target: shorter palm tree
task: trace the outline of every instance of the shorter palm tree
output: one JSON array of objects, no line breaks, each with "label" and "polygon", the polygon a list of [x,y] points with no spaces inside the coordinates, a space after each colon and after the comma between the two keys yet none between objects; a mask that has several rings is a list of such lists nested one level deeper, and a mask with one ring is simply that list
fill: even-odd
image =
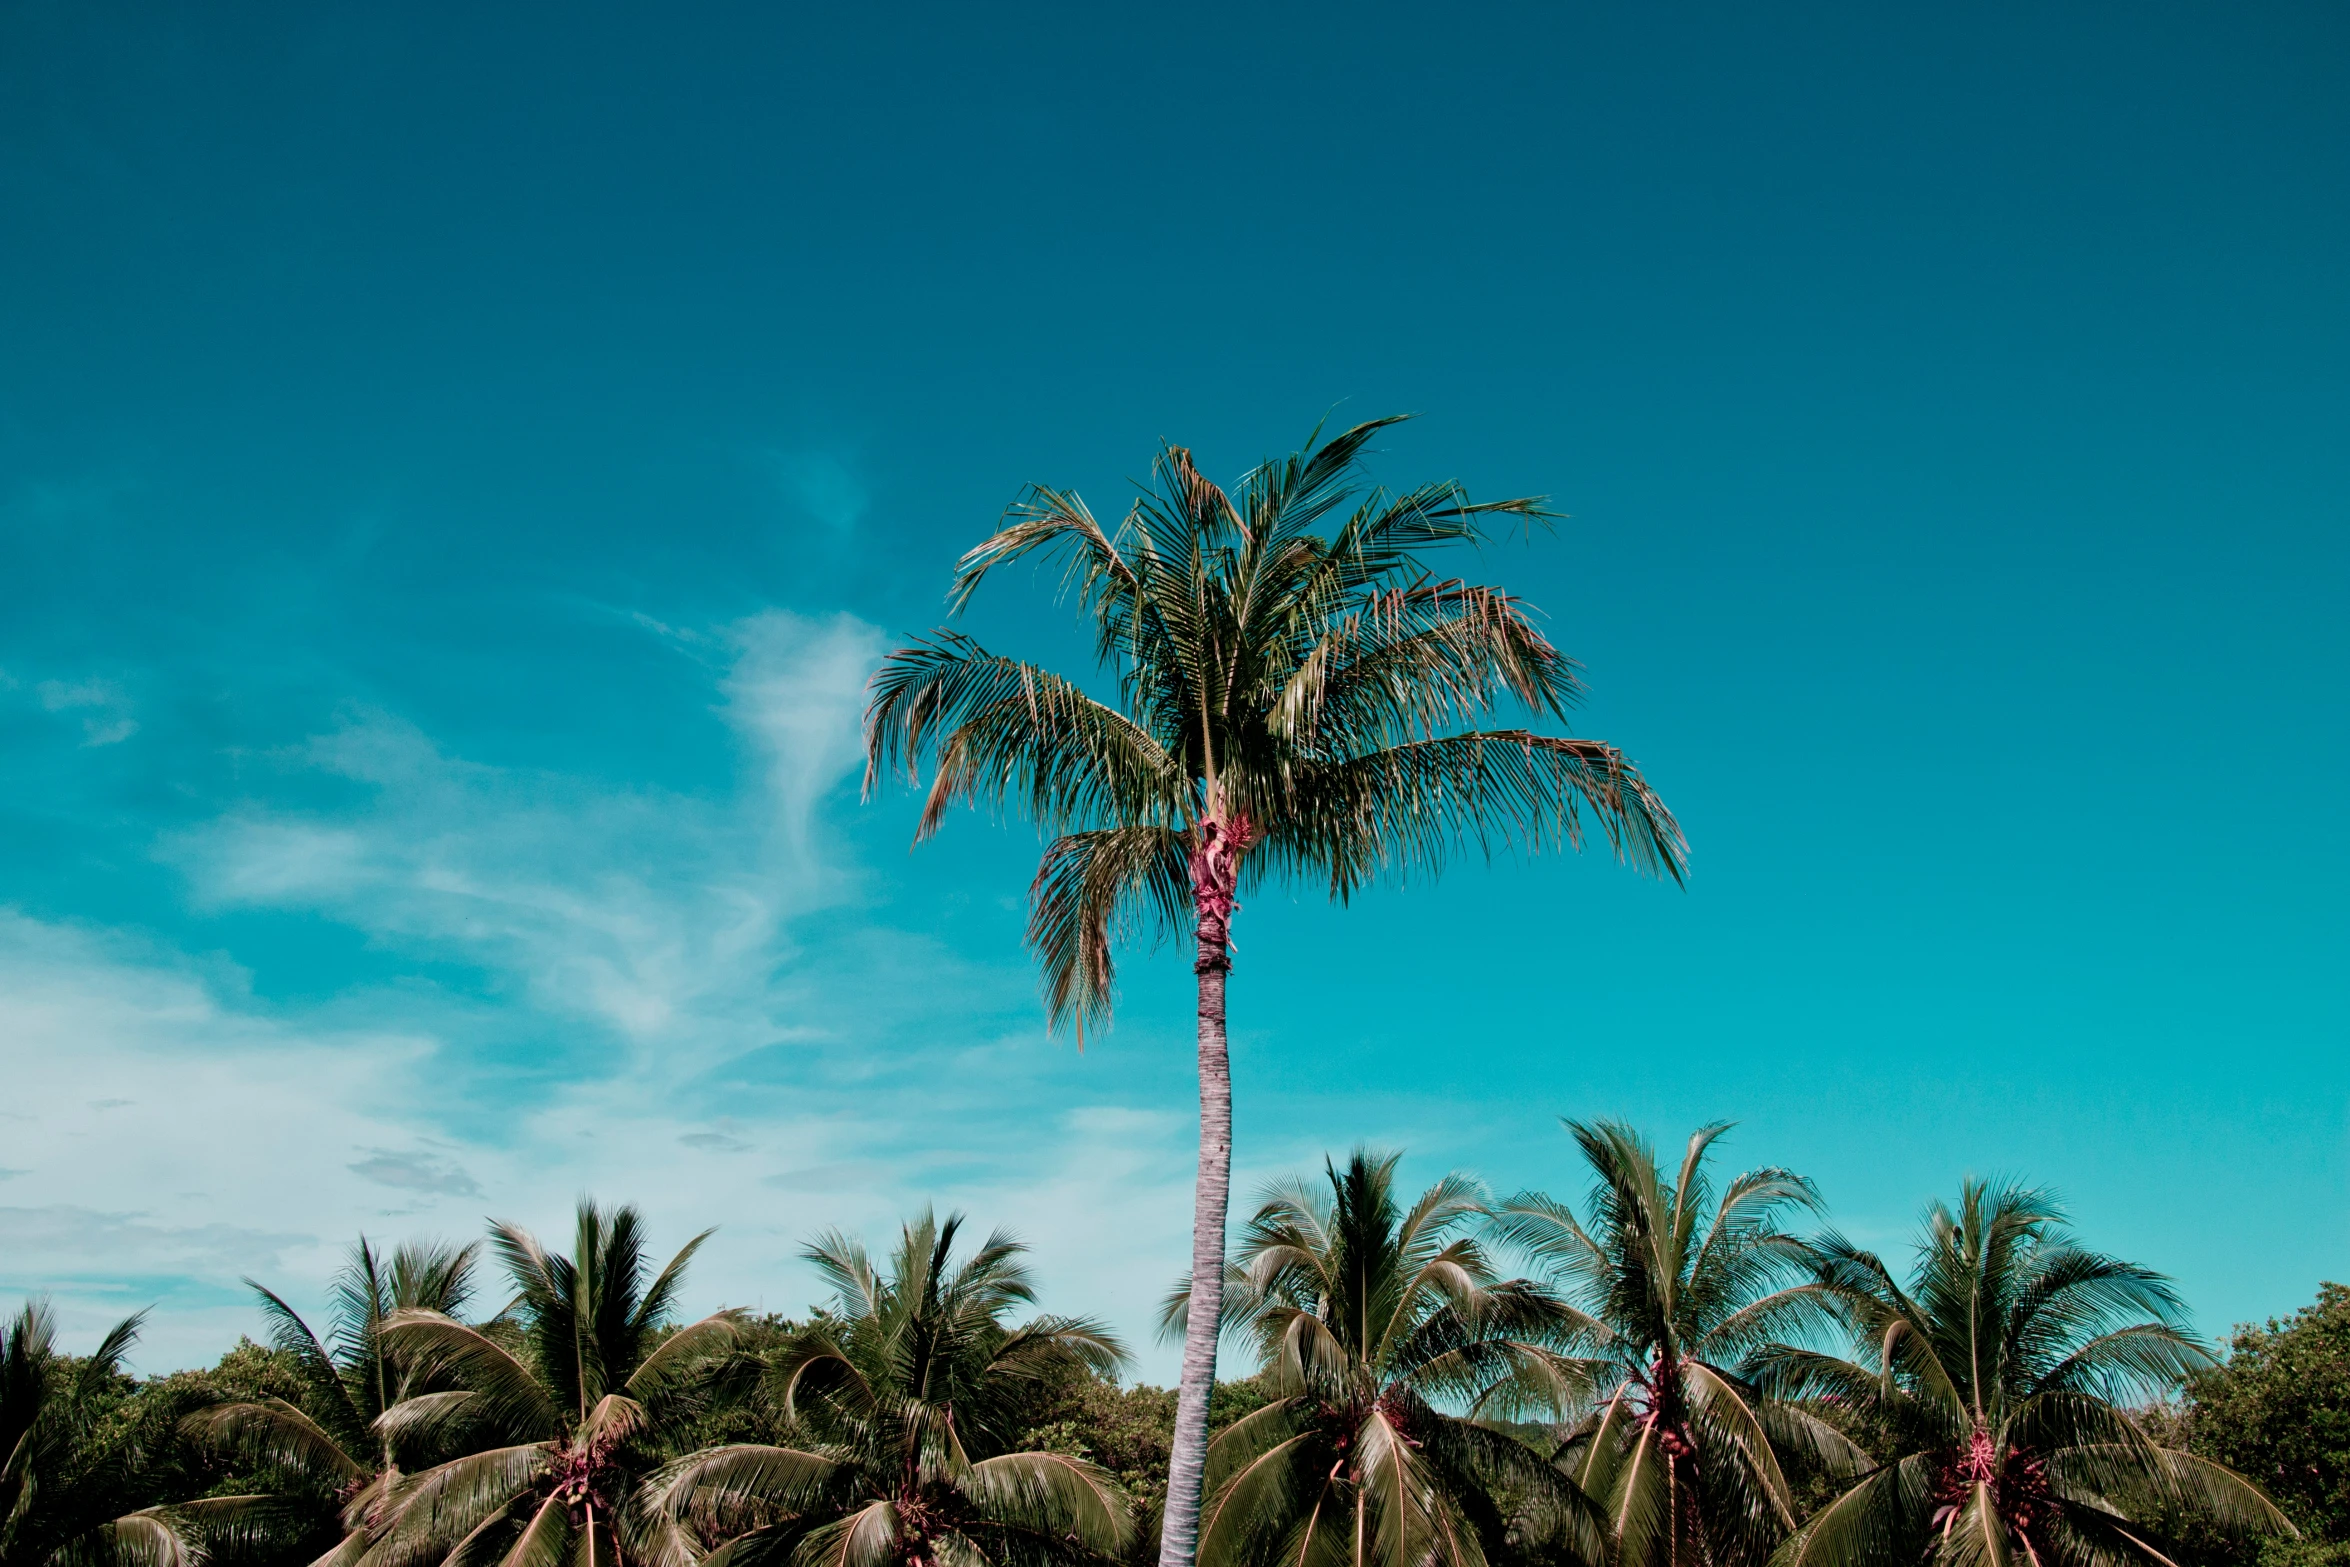
[{"label": "shorter palm tree", "polygon": [[1605,1364],[1600,1405],[1560,1446],[1559,1465],[1605,1512],[1620,1567],[1653,1567],[1680,1562],[1746,1567],[1761,1563],[1797,1521],[1783,1454],[1837,1470],[1862,1461],[1851,1441],[1812,1412],[1765,1395],[1742,1372],[1748,1355],[1779,1336],[1793,1336],[1828,1316],[1825,1289],[1809,1279],[1812,1254],[1806,1243],[1779,1227],[1783,1214],[1817,1206],[1811,1183],[1785,1169],[1765,1168],[1734,1177],[1716,1196],[1704,1159],[1727,1125],[1704,1126],[1691,1137],[1674,1180],[1664,1179],[1651,1144],[1620,1122],[1567,1122],[1594,1179],[1586,1217],[1538,1192],[1515,1196],[1498,1211],[1498,1234],[1549,1265],[1580,1310],[1588,1344]]},{"label": "shorter palm tree", "polygon": [[477,1328],[439,1312],[412,1309],[393,1312],[378,1330],[391,1355],[451,1384],[451,1390],[412,1394],[383,1414],[376,1426],[390,1441],[450,1442],[466,1453],[403,1480],[389,1498],[386,1520],[364,1559],[371,1567],[553,1567],[613,1567],[673,1558],[675,1544],[635,1502],[642,1480],[675,1454],[678,1436],[707,1406],[734,1340],[736,1313],[723,1311],[682,1328],[673,1326],[673,1308],[686,1266],[709,1232],[695,1237],[650,1279],[639,1214],[626,1205],[608,1213],[582,1202],[571,1256],[552,1255],[528,1232],[507,1223],[493,1228],[492,1243],[518,1291],[508,1319]]},{"label": "shorter palm tree", "polygon": [[1110,1376],[1126,1358],[1113,1337],[1092,1321],[1043,1315],[1010,1327],[1005,1316],[1035,1300],[1021,1245],[999,1231],[958,1265],[952,1255],[962,1220],[924,1214],[906,1226],[885,1271],[852,1238],[827,1233],[804,1253],[838,1293],[837,1309],[790,1344],[771,1374],[777,1399],[798,1446],[741,1444],[709,1449],[675,1467],[661,1493],[666,1513],[717,1546],[704,1567],[786,1561],[798,1567],[969,1567],[1082,1561],[1112,1556],[1124,1547],[1132,1527],[1128,1504],[1104,1471],[1079,1459],[1053,1452],[1007,1451],[1021,1410],[1040,1384],[1072,1372]]},{"label": "shorter palm tree", "polygon": [[2292,1532],[2282,1513],[2249,1481],[2222,1466],[2155,1442],[2125,1405],[2176,1388],[2186,1373],[2211,1363],[2208,1353],[2179,1326],[2181,1303],[2162,1275],[2079,1247],[2063,1229],[2061,1209],[2044,1191],[1968,1180],[1955,1211],[1938,1203],[1929,1209],[1909,1285],[1903,1287],[1876,1256],[1832,1235],[1820,1243],[1819,1279],[1848,1315],[1857,1358],[1848,1361],[1793,1346],[1769,1351],[1763,1376],[1785,1395],[1839,1399],[1883,1439],[1885,1458],[1816,1514],[1782,1552],[1786,1567],[1853,1567],[1893,1560],[2007,1567],[2115,1567],[2132,1561],[2170,1567],[2149,1523],[2190,1513],[2229,1533]]},{"label": "shorter palm tree", "polygon": [[[1270,1188],[1242,1238],[1223,1293],[1226,1329],[1253,1335],[1268,1403],[1225,1429],[1211,1446],[1200,1540],[1203,1567],[1268,1567],[1274,1563],[1350,1563],[1357,1567],[1479,1567],[1507,1532],[1496,1489],[1552,1518],[1580,1522],[1582,1542],[1593,1555],[1600,1545],[1595,1519],[1533,1451],[1488,1421],[1556,1417],[1589,1387],[1589,1367],[1568,1353],[1580,1322],[1545,1290],[1522,1279],[1500,1280],[1470,1227],[1488,1212],[1474,1182],[1449,1174],[1403,1210],[1393,1189],[1397,1157],[1355,1150],[1343,1168],[1326,1163],[1327,1184],[1285,1181]],[[1188,1311],[1187,1285],[1168,1303],[1167,1329],[1179,1332]]]},{"label": "shorter palm tree", "polygon": [[454,1317],[469,1300],[476,1245],[409,1244],[385,1257],[361,1235],[330,1288],[329,1329],[322,1337],[280,1296],[250,1279],[244,1281],[260,1299],[273,1346],[292,1361],[305,1385],[301,1404],[278,1398],[217,1405],[189,1416],[182,1429],[210,1450],[270,1466],[335,1498],[342,1539],[317,1567],[345,1567],[364,1552],[402,1471],[389,1434],[376,1428],[377,1419],[400,1401],[433,1388],[426,1364],[397,1355],[381,1330],[394,1313],[407,1309]]},{"label": "shorter palm tree", "polygon": [[99,1450],[96,1428],[145,1314],[134,1315],[113,1326],[90,1356],[77,1360],[58,1350],[53,1316],[45,1302],[31,1301],[10,1321],[0,1339],[0,1567],[188,1567],[200,1557],[204,1514],[225,1515],[252,1501],[248,1498],[215,1498],[202,1505],[117,1511],[135,1482],[122,1456]]}]

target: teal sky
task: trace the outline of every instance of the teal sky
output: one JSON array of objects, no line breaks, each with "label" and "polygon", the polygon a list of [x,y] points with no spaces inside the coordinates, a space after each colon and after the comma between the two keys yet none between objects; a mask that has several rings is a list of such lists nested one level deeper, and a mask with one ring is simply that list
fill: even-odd
[{"label": "teal sky", "polygon": [[[1045,1038],[1018,930],[1034,835],[969,817],[911,855],[909,801],[857,802],[860,684],[890,640],[936,623],[950,566],[1027,480],[1071,485],[1111,512],[1166,438],[1225,478],[1338,418],[1413,410],[1376,473],[1557,497],[1559,534],[1462,563],[1542,604],[1595,691],[1579,729],[1623,744],[1682,816],[1695,852],[1686,893],[1589,856],[1477,867],[1335,912],[1311,894],[1250,899],[1233,987],[1242,1187],[1365,1139],[1496,1183],[1578,1189],[1556,1116],[1623,1115],[1671,1143],[1710,1118],[1739,1121],[1726,1157],[1811,1173],[1850,1232],[1890,1246],[1967,1172],[2021,1174],[2064,1191],[2090,1240],[2176,1274],[2207,1330],[2293,1307],[2346,1268],[2345,695],[2350,638],[2350,11],[2336,4],[1408,9],[173,5],[17,0],[0,12],[0,1293],[53,1292],[74,1335],[154,1301],[143,1366],[206,1360],[254,1324],[238,1274],[311,1298],[351,1235],[475,1234],[485,1213],[557,1227],[576,1192],[641,1203],[669,1242],[716,1222],[694,1303],[803,1307],[798,1241],[937,1200],[1027,1235],[1057,1309],[1099,1311],[1137,1339],[1185,1254],[1192,1126],[1187,962],[1135,952],[1117,1028],[1082,1052]],[[1081,647],[1044,581],[1005,580],[971,620],[1000,649],[1071,662]]]}]

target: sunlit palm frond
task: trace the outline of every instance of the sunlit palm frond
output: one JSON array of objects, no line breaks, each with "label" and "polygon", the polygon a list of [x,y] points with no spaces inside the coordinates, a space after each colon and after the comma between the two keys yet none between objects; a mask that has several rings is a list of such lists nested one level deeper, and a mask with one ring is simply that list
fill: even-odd
[{"label": "sunlit palm frond", "polygon": [[1931,1486],[1930,1467],[1925,1459],[1913,1457],[1873,1472],[1816,1511],[1774,1556],[1772,1567],[1875,1567],[1884,1562],[1920,1560],[1924,1554],[1926,1508]]},{"label": "sunlit palm frond", "polygon": [[655,1396],[708,1369],[709,1360],[730,1350],[738,1340],[743,1313],[729,1308],[676,1330],[640,1361],[623,1386],[630,1397],[641,1399]]},{"label": "sunlit palm frond", "polygon": [[896,1567],[900,1531],[899,1508],[893,1501],[876,1499],[844,1517],[809,1532],[792,1555],[794,1567]]},{"label": "sunlit palm frond", "polygon": [[867,719],[868,792],[890,771],[911,770],[924,755],[936,753],[936,768],[919,829],[920,836],[934,832],[948,807],[963,801],[997,810],[1016,796],[1039,826],[1056,833],[1095,819],[1170,825],[1179,819],[1186,792],[1181,776],[1152,734],[1125,715],[1087,696],[1070,681],[1034,665],[992,655],[967,636],[944,630],[891,654],[874,677]]},{"label": "sunlit palm frond", "polygon": [[959,1481],[959,1490],[972,1501],[979,1520],[1067,1538],[1098,1554],[1113,1555],[1125,1546],[1132,1520],[1126,1499],[1106,1473],[1094,1465],[1063,1454],[1021,1451],[978,1461]]},{"label": "sunlit palm frond", "polygon": [[1646,872],[1682,879],[1686,848],[1678,824],[1632,763],[1607,742],[1546,735],[1527,730],[1495,730],[1402,743],[1334,762],[1302,761],[1294,768],[1296,803],[1265,842],[1267,863],[1284,868],[1328,870],[1333,895],[1343,897],[1381,877],[1438,872],[1450,857],[1468,848],[1487,858],[1505,849],[1531,853],[1582,847],[1587,821],[1594,824],[1620,858]]},{"label": "sunlit palm frond", "polygon": [[341,1442],[298,1407],[279,1398],[259,1402],[218,1405],[196,1411],[184,1419],[180,1428],[190,1439],[211,1450],[250,1463],[281,1467],[306,1476],[326,1477],[338,1483],[362,1478],[367,1472],[361,1462],[346,1451]]},{"label": "sunlit palm frond", "polygon": [[840,1459],[804,1450],[756,1444],[735,1444],[708,1449],[677,1463],[662,1475],[649,1493],[653,1504],[676,1518],[687,1518],[734,1533],[741,1532],[747,1524],[806,1514],[823,1507],[838,1489],[845,1469]]},{"label": "sunlit palm frond", "polygon": [[573,1544],[575,1530],[570,1508],[559,1498],[551,1496],[542,1502],[501,1559],[500,1567],[563,1567]]},{"label": "sunlit palm frond", "polygon": [[547,1471],[551,1456],[546,1445],[531,1443],[491,1449],[455,1459],[412,1477],[394,1491],[386,1524],[366,1559],[374,1567],[402,1567],[449,1557],[468,1539],[485,1543],[490,1530],[520,1506],[535,1503],[534,1487]]},{"label": "sunlit palm frond", "polygon": [[387,1318],[381,1331],[386,1341],[400,1353],[432,1365],[462,1385],[472,1396],[472,1408],[496,1426],[533,1440],[546,1440],[562,1428],[563,1414],[543,1381],[510,1351],[478,1329],[431,1311],[401,1310]]}]

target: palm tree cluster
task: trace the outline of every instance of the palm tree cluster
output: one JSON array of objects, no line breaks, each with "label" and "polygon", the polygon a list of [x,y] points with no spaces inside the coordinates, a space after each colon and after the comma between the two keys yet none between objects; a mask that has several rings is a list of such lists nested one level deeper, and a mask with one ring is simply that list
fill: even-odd
[{"label": "palm tree cluster", "polygon": [[[2210,1362],[2161,1276],[2081,1246],[2045,1192],[1977,1181],[1931,1209],[1905,1272],[1829,1230],[1798,1232],[1819,1199],[1800,1175],[1768,1167],[1716,1182],[1710,1160],[1722,1126],[1695,1133],[1675,1166],[1626,1125],[1569,1122],[1590,1188],[1578,1203],[1531,1191],[1499,1200],[1459,1173],[1412,1197],[1397,1185],[1398,1157],[1363,1151],[1267,1189],[1224,1268],[1212,1329],[1252,1359],[1206,1450],[1197,1552],[1212,1567],[1956,1567],[2176,1567],[2178,1538],[2254,1542],[2292,1528],[2251,1480],[2163,1442],[2142,1411]],[[727,1310],[682,1323],[676,1305],[700,1235],[656,1268],[636,1212],[582,1203],[567,1253],[503,1223],[489,1234],[506,1304],[474,1319],[479,1248],[353,1249],[319,1334],[276,1293],[254,1286],[289,1394],[217,1400],[180,1421],[180,1439],[258,1483],[128,1508],[129,1472],[94,1436],[137,1319],[83,1360],[60,1354],[45,1311],[27,1307],[0,1345],[0,1567],[485,1567],[1126,1567],[1152,1558],[1161,1495],[1119,1479],[1046,1411],[1074,1385],[1113,1387],[1129,1354],[1102,1323],[1040,1312],[1021,1243],[1000,1231],[970,1245],[960,1216],[916,1215],[882,1256],[835,1232],[804,1249],[833,1298],[801,1323]],[[1205,1293],[1182,1280],[1162,1315],[1170,1336],[1194,1327]]]},{"label": "palm tree cluster", "polygon": [[[1679,883],[1688,852],[1674,815],[1616,745],[1564,732],[1582,681],[1520,598],[1434,569],[1431,553],[1554,519],[1539,497],[1477,502],[1453,481],[1391,491],[1361,471],[1380,418],[1257,466],[1227,491],[1169,445],[1124,521],[1105,527],[1074,491],[1032,486],[960,565],[950,599],[958,612],[999,567],[1054,558],[1090,632],[1102,691],[941,628],[888,656],[871,683],[866,785],[930,771],[919,836],[959,803],[1025,812],[1047,836],[1027,921],[1051,1022],[1099,1026],[1110,1012],[1115,945],[1150,923],[1191,945],[1201,1114],[1190,1267],[1165,1316],[1183,1357],[1159,1458],[1097,1463],[1066,1391],[1107,1386],[1127,1356],[1101,1324],[1038,1313],[1019,1244],[999,1233],[958,1258],[959,1218],[918,1217],[880,1262],[839,1234],[807,1250],[837,1299],[804,1324],[725,1311],[682,1325],[674,1308],[696,1241],[655,1269],[634,1210],[582,1206],[567,1255],[506,1224],[488,1240],[512,1294],[489,1318],[469,1321],[476,1250],[355,1251],[321,1337],[273,1293],[260,1293],[285,1381],[192,1413],[185,1437],[255,1483],[135,1508],[96,1431],[134,1320],[82,1363],[57,1355],[46,1317],[28,1308],[0,1356],[0,1567],[174,1567],[202,1551],[326,1567],[1132,1567],[1582,1567],[2173,1566],[2173,1538],[2245,1540],[2291,1527],[2250,1481],[2159,1440],[2134,1410],[2209,1362],[2161,1277],[2079,1247],[2044,1193],[1976,1182],[1934,1211],[1907,1276],[1832,1233],[1798,1233],[1816,1192],[1783,1168],[1713,1180],[1707,1127],[1669,1170],[1627,1126],[1571,1124],[1591,1186],[1580,1205],[1531,1192],[1499,1200],[1457,1175],[1406,1201],[1392,1159],[1364,1152],[1268,1192],[1227,1258],[1233,1095],[1225,1026],[1238,898],[1267,882],[1309,883],[1341,903],[1370,884],[1433,874],[1459,853],[1577,848],[1594,833],[1634,868]],[[1241,1387],[1215,1376],[1227,1338],[1255,1360]]]}]

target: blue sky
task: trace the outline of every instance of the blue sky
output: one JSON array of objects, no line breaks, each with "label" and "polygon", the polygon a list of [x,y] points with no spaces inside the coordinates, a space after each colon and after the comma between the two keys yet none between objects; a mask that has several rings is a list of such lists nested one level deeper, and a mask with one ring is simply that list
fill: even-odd
[{"label": "blue sky", "polygon": [[[1578,729],[1622,743],[1681,814],[1695,851],[1686,893],[1639,880],[1601,857],[1475,866],[1335,912],[1310,894],[1250,900],[1233,991],[1243,1185],[1365,1139],[1514,1187],[1578,1188],[1556,1116],[1620,1114],[1672,1142],[1714,1117],[1739,1121],[1726,1158],[1810,1172],[1849,1231],[1888,1246],[1967,1172],[2018,1173],[2066,1192],[2091,1240],[2176,1274],[2206,1329],[2291,1308],[2345,1269],[2345,501],[2350,489],[2350,15],[2337,6],[2023,5],[1895,15],[1876,7],[1044,10],[23,3],[0,10],[0,1259],[0,1293],[51,1291],[75,1334],[154,1301],[142,1365],[207,1360],[253,1324],[238,1274],[311,1298],[351,1235],[474,1234],[485,1213],[556,1227],[578,1191],[641,1203],[670,1240],[716,1222],[695,1302],[804,1306],[799,1240],[938,1200],[1027,1235],[1056,1308],[1101,1312],[1138,1340],[1186,1245],[1191,1124],[1186,963],[1135,952],[1117,1028],[1082,1052],[1045,1038],[1017,931],[1034,836],[970,817],[911,854],[908,801],[857,802],[860,683],[890,640],[936,623],[949,567],[1025,481],[1072,485],[1110,511],[1165,438],[1227,477],[1337,417],[1416,410],[1375,471],[1558,499],[1559,534],[1464,564],[1542,604],[1595,693]],[[1081,652],[1045,582],[1005,581],[970,619],[991,645],[1052,660]]]}]

